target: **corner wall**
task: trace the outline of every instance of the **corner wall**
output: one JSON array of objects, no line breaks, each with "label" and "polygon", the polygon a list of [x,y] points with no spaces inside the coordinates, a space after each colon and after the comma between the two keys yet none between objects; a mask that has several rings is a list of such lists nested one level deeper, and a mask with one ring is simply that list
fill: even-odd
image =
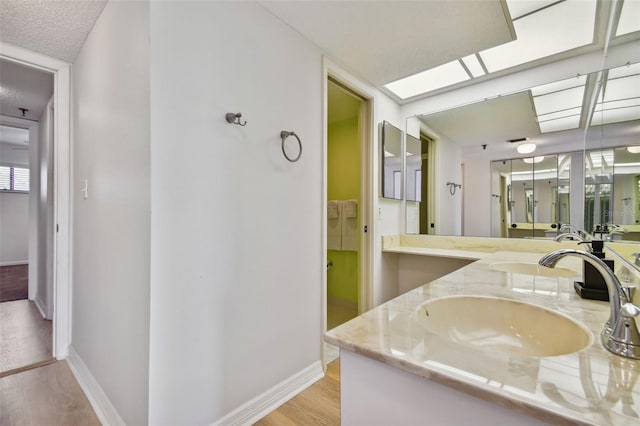
[{"label": "corner wall", "polygon": [[[72,68],[73,178],[73,313],[72,346],[103,390],[126,424],[141,425],[148,423],[150,217],[149,16],[149,4],[145,2],[109,2],[88,37]],[[85,178],[88,182],[88,198],[84,199],[82,189]]]}]

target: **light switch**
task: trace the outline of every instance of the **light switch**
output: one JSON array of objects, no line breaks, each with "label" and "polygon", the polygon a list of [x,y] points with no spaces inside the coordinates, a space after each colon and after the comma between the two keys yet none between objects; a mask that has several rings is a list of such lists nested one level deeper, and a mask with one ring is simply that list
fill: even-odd
[{"label": "light switch", "polygon": [[83,197],[85,200],[88,199],[89,195],[88,194],[88,180],[84,178],[82,192],[83,193]]}]

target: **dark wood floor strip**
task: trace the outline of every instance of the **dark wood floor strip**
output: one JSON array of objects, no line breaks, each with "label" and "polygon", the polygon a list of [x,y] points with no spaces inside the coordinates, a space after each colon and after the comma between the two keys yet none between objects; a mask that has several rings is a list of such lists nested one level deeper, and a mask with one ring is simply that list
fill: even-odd
[{"label": "dark wood floor strip", "polygon": [[56,362],[56,358],[52,358],[47,360],[16,368],[11,370],[0,372],[0,378],[6,377],[11,375],[16,374],[30,370],[36,368],[45,366]]}]

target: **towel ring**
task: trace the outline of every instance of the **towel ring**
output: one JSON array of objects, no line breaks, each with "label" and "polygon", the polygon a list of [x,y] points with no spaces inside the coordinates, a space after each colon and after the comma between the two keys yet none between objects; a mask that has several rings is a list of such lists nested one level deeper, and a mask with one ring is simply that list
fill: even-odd
[{"label": "towel ring", "polygon": [[[282,141],[281,147],[283,155],[288,161],[293,162],[297,162],[301,155],[302,151],[302,147],[301,140],[295,132],[291,131],[286,131],[282,130],[280,134]],[[294,158],[289,157],[286,152],[285,147],[285,140],[290,136],[294,136],[297,141],[299,146],[299,150],[298,155]]]}]

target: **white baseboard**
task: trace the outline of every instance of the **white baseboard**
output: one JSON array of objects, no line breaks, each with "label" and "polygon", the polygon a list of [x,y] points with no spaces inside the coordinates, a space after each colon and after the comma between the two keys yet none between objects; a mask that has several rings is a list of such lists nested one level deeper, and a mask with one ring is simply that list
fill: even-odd
[{"label": "white baseboard", "polygon": [[311,365],[287,379],[281,382],[244,404],[211,425],[213,426],[250,425],[256,422],[320,379],[324,376],[322,365],[320,361],[316,361]]},{"label": "white baseboard", "polygon": [[66,360],[76,379],[86,395],[98,418],[103,425],[116,426],[125,425],[125,423],[84,362],[71,345],[69,348],[69,354]]},{"label": "white baseboard", "polygon": [[46,314],[45,312],[46,310],[43,303],[39,297],[36,297],[33,301],[35,305],[44,319],[49,319]]},{"label": "white baseboard", "polygon": [[0,262],[0,266],[12,266],[28,264],[28,261],[26,260],[24,261],[14,261]]}]

